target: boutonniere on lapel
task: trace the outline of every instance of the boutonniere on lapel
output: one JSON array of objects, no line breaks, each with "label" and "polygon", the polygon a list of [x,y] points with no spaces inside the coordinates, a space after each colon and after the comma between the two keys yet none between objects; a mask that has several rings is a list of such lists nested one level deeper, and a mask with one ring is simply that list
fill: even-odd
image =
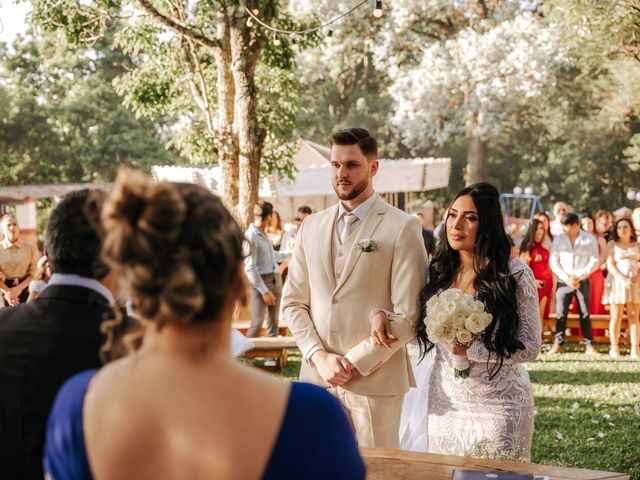
[{"label": "boutonniere on lapel", "polygon": [[355,246],[355,247],[363,253],[373,252],[374,251],[378,250],[378,245],[374,240],[370,239],[364,239],[359,241],[358,241]]}]

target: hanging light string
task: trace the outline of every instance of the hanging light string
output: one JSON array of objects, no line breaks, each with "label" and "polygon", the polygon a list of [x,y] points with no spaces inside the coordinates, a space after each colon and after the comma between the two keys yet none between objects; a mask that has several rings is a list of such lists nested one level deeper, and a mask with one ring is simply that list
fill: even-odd
[{"label": "hanging light string", "polygon": [[[250,18],[260,25],[276,34],[285,34],[290,35],[303,34],[315,32],[332,24],[347,16],[370,0],[363,0],[348,11],[329,21],[316,27],[298,31],[281,29],[272,26],[265,23],[256,16],[257,10],[251,11],[248,7],[244,7]],[[376,4],[374,14],[376,17],[380,17],[382,13],[381,4],[381,0],[376,0]]]}]

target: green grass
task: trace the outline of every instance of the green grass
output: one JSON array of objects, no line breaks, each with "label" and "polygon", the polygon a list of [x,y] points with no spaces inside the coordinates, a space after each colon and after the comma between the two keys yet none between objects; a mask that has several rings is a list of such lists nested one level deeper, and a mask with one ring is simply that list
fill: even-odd
[{"label": "green grass", "polygon": [[625,359],[612,360],[608,356],[596,359],[590,358],[581,353],[575,353],[576,347],[569,346],[568,350],[572,352],[555,356],[541,355],[537,361],[527,365],[534,388],[536,415],[532,454],[532,461],[536,463],[628,473],[633,480],[640,480],[640,362]]},{"label": "green grass", "polygon": [[[566,348],[567,352],[556,356],[542,354],[536,362],[526,364],[534,387],[536,414],[532,454],[533,463],[619,472],[629,474],[632,480],[640,480],[640,362],[628,360],[628,351],[623,350],[621,359],[613,360],[606,356],[596,359],[584,355],[580,346],[568,344]],[[290,350],[289,361],[284,373],[286,379],[297,380],[300,368],[301,357],[297,350]],[[603,345],[601,352],[606,351]]]}]

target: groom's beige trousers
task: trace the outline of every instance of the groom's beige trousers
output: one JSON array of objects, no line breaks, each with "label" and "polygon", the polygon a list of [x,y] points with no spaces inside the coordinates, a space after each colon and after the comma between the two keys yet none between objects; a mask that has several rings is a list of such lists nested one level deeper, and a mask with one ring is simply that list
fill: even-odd
[{"label": "groom's beige trousers", "polygon": [[340,401],[351,419],[356,435],[358,445],[362,447],[369,447],[399,449],[399,433],[401,412],[404,395],[390,395],[386,396],[376,395],[359,395],[339,387],[329,389]]}]

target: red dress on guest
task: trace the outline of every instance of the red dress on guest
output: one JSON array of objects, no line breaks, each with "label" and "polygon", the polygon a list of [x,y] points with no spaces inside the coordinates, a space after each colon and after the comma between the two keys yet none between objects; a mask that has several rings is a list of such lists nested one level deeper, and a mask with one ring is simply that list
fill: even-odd
[{"label": "red dress on guest", "polygon": [[544,318],[548,318],[549,314],[553,291],[553,274],[549,264],[549,260],[550,254],[549,250],[543,247],[541,243],[535,243],[530,253],[531,258],[529,264],[535,279],[544,282],[544,284],[538,291],[539,302],[546,297],[547,299],[544,311]]},{"label": "red dress on guest", "polygon": [[[590,314],[607,314],[607,311],[602,303],[602,298],[604,290],[604,284],[605,280],[604,271],[599,268],[591,274],[589,278],[590,284],[590,306],[589,310]],[[598,244],[598,253],[601,254],[601,248]]]}]

